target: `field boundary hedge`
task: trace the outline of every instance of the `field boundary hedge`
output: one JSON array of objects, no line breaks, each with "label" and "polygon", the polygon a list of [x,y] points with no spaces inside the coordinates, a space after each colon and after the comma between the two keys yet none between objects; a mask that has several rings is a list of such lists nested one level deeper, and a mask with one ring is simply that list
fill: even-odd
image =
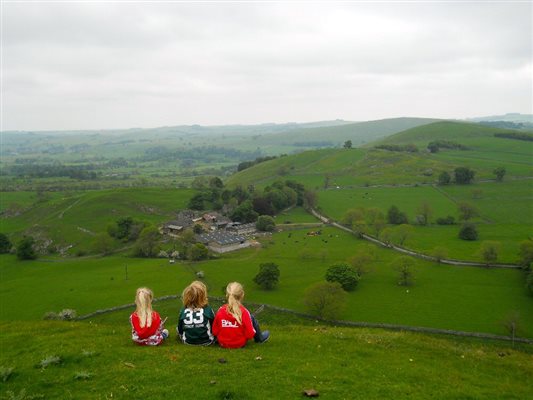
[{"label": "field boundary hedge", "polygon": [[[299,312],[281,307],[266,304],[246,302],[246,305],[255,307],[260,312],[264,309],[285,313],[304,318],[319,321],[337,326],[376,328],[389,330],[413,332],[431,334],[448,335],[462,337],[470,337],[482,339],[497,340],[533,344],[533,339],[491,334],[479,332],[470,332],[435,328],[383,323],[376,323],[360,321],[330,320],[317,317],[311,314]],[[75,321],[82,321],[97,316],[127,309],[131,309],[135,307],[135,302],[100,310],[74,318]],[[180,294],[158,297],[153,300],[156,302],[181,298]],[[225,298],[216,296],[209,296],[209,300],[214,300],[220,302],[225,302]]]}]

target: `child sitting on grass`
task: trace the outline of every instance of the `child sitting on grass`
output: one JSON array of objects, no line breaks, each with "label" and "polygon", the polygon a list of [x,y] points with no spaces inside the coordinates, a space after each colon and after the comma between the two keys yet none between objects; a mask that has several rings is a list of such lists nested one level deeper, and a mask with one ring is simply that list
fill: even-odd
[{"label": "child sitting on grass", "polygon": [[207,289],[204,283],[197,281],[193,281],[190,285],[185,288],[182,295],[183,306],[180,311],[177,329],[178,335],[184,343],[194,345],[211,345],[215,340],[211,330],[214,318],[214,313],[212,309],[208,304]]},{"label": "child sitting on grass", "polygon": [[139,345],[147,345],[156,346],[169,336],[169,332],[164,327],[159,314],[152,310],[153,291],[145,287],[137,289],[135,299],[136,311],[130,315],[130,320],[132,328],[132,340]]},{"label": "child sitting on grass", "polygon": [[237,282],[232,282],[227,285],[226,292],[227,304],[221,306],[216,315],[213,326],[213,332],[217,338],[218,343],[223,347],[230,348],[240,348],[246,345],[247,340],[254,338],[255,342],[262,343],[268,340],[269,336],[269,331],[261,332],[259,325],[253,316],[241,303],[244,297],[244,291],[242,285]]}]

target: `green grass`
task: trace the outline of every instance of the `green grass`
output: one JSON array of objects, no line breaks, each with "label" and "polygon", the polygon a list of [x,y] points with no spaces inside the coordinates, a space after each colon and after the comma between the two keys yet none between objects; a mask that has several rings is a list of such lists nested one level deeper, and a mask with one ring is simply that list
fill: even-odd
[{"label": "green grass", "polygon": [[[9,398],[9,392],[42,398],[105,399],[160,398],[231,399],[301,398],[303,390],[312,388],[320,392],[320,398],[342,399],[401,398],[425,399],[430,398],[479,399],[492,398],[523,399],[530,395],[530,382],[533,375],[532,353],[530,347],[463,339],[369,329],[340,328],[321,325],[297,325],[300,321],[293,317],[284,321],[262,324],[271,331],[271,341],[260,345],[250,343],[244,349],[228,350],[216,346],[202,347],[185,346],[175,341],[175,334],[159,348],[135,346],[130,339],[130,330],[127,318],[110,318],[105,322],[94,321],[73,323],[61,322],[11,322],[1,324],[0,345],[2,349],[0,364],[14,370],[6,383],[0,383],[0,395]],[[60,357],[60,364],[40,368],[35,366],[51,356]]]},{"label": "green grass", "polygon": [[[425,227],[415,226],[413,234],[405,242],[405,247],[428,253],[438,246],[447,248],[450,258],[478,261],[482,260],[479,250],[481,241],[488,240],[499,241],[501,245],[499,262],[517,263],[520,242],[532,236],[531,223],[533,219],[533,180],[522,180],[512,181],[481,183],[470,185],[452,185],[436,188],[428,186],[412,187],[389,187],[323,190],[319,192],[319,205],[326,215],[338,221],[342,219],[348,209],[360,207],[366,208],[377,207],[385,214],[393,204],[406,213],[411,223],[416,223],[417,208],[424,202],[429,203],[432,210],[431,221],[433,225]],[[458,221],[457,206],[458,202],[468,202],[479,210],[480,216],[473,221],[477,224],[480,240],[471,242],[460,240],[457,235],[461,225],[439,226],[435,224],[435,219],[451,215]]]},{"label": "green grass", "polygon": [[[454,267],[416,260],[414,269],[415,283],[407,293],[405,288],[397,286],[398,273],[390,264],[399,255],[393,251],[375,247],[335,228],[324,228],[322,236],[308,237],[305,230],[278,233],[267,239],[262,249],[248,249],[224,255],[219,259],[196,263],[178,263],[171,265],[164,260],[149,260],[119,257],[94,258],[53,262],[34,261],[30,262],[17,261],[14,256],[2,256],[0,270],[0,292],[2,296],[1,319],[40,319],[45,312],[72,308],[83,314],[94,310],[132,302],[136,287],[149,285],[157,296],[180,293],[195,276],[196,271],[203,271],[211,295],[220,296],[226,284],[235,280],[244,283],[248,300],[302,311],[306,310],[302,300],[307,287],[324,279],[327,267],[337,262],[343,262],[362,250],[373,252],[376,260],[367,266],[368,272],[363,277],[357,289],[348,295],[348,307],[341,318],[349,320],[389,323],[504,334],[503,322],[514,310],[520,314],[523,336],[533,337],[533,315],[528,311],[533,303],[533,298],[526,293],[523,272],[516,270]],[[262,291],[252,282],[260,263],[274,262],[279,265],[281,273],[279,287],[273,291]],[[128,265],[128,281],[125,280],[125,265]]]}]

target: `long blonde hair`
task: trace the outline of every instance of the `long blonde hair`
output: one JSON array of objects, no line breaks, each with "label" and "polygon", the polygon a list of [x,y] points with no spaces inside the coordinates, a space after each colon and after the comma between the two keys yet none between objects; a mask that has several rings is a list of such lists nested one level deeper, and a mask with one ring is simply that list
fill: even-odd
[{"label": "long blonde hair", "polygon": [[185,288],[182,294],[182,300],[185,308],[198,309],[205,307],[208,303],[207,292],[207,287],[203,282],[199,281],[193,281],[190,285]]},{"label": "long blonde hair", "polygon": [[135,303],[137,307],[136,309],[136,313],[139,318],[141,327],[151,326],[152,322],[152,307],[153,293],[150,289],[145,287],[140,287],[142,288],[138,288],[136,292]]},{"label": "long blonde hair", "polygon": [[227,307],[227,311],[237,320],[239,324],[242,324],[242,313],[240,308],[242,299],[244,298],[244,291],[243,287],[240,283],[236,282],[232,282],[227,285],[226,289]]}]

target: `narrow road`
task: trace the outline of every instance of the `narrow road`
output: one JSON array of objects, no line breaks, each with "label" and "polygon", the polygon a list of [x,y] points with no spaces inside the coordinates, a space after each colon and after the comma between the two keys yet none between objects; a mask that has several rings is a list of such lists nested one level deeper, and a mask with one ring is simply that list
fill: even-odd
[{"label": "narrow road", "polygon": [[[401,247],[383,242],[376,238],[367,234],[363,234],[360,236],[364,239],[386,248],[392,249],[398,252],[419,258],[429,261],[458,266],[467,266],[488,268],[487,264],[477,262],[451,259],[442,259],[439,261],[436,257],[431,256]],[[356,234],[353,230],[334,221],[327,218],[319,213],[314,209],[310,209],[311,214],[323,222],[350,233]],[[497,263],[493,264],[490,264],[489,267],[512,269],[520,269],[521,266],[513,264],[502,264]]]}]

